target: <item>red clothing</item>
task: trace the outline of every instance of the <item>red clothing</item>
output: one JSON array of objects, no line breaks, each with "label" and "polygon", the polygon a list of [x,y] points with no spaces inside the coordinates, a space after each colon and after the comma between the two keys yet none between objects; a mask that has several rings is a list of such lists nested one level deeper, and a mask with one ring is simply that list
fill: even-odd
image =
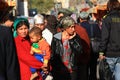
[{"label": "red clothing", "polygon": [[[40,69],[40,68],[43,64],[36,59],[35,58],[34,56],[30,55],[30,51],[31,47],[30,42],[26,39],[22,38],[19,36],[18,35],[15,39],[15,40],[17,51],[18,58],[20,66],[21,80],[30,80],[31,74],[30,67],[37,68],[35,69]],[[36,80],[43,80],[40,78],[42,78],[40,75],[39,79]]]},{"label": "red clothing", "polygon": [[84,55],[83,53],[80,57],[80,62],[84,64],[87,64],[89,60],[90,56],[90,40],[86,31],[83,27],[77,24],[75,25],[75,29],[77,33],[81,38],[82,39],[82,43],[84,51]]}]

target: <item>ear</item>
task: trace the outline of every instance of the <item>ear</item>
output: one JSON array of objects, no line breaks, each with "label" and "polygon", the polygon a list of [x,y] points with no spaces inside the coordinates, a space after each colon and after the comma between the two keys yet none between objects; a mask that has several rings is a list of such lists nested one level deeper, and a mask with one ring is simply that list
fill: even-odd
[{"label": "ear", "polygon": [[41,40],[42,36],[41,37],[39,34],[38,39]]}]

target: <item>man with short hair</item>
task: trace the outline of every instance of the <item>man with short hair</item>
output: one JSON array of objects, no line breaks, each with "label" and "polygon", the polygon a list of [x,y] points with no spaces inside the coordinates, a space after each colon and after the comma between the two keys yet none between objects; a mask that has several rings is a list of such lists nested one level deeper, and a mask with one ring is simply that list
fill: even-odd
[{"label": "man with short hair", "polygon": [[[12,29],[9,27],[8,27],[9,25],[5,23],[1,22],[3,21],[3,19],[7,16],[3,13],[5,12],[9,6],[5,4],[8,4],[2,0],[0,0],[0,5],[4,5],[0,7],[0,23],[3,23],[1,24],[0,25],[0,80],[20,80],[20,75],[19,64],[17,56],[16,51],[14,40],[12,33]],[[3,16],[2,16],[3,14],[5,15]],[[5,22],[7,21],[6,19]],[[6,13],[8,14],[9,14],[9,13]],[[1,8],[2,7],[4,8]],[[8,12],[10,11],[7,11]],[[11,24],[10,25],[11,27]]]},{"label": "man with short hair", "polygon": [[102,25],[101,41],[101,43],[99,47],[100,50],[99,55],[99,59],[101,60],[106,59],[107,63],[108,63],[110,68],[113,73],[114,77],[115,75],[115,80],[120,80],[120,2],[117,0],[109,0],[107,4],[107,8],[108,12],[106,16],[103,18]]},{"label": "man with short hair", "polygon": [[4,25],[8,27],[12,27],[13,25],[13,24],[15,17],[10,13],[4,17],[3,21],[3,25]]}]

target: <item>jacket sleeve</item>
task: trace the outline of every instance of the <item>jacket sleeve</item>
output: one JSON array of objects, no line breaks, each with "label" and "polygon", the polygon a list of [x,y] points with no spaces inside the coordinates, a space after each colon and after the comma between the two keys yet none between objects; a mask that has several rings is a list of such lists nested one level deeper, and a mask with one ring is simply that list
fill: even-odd
[{"label": "jacket sleeve", "polygon": [[49,59],[53,60],[54,57],[53,57],[55,53],[56,48],[56,44],[54,36],[53,39],[51,43],[51,58]]},{"label": "jacket sleeve", "polygon": [[77,52],[75,53],[83,53],[81,41],[81,39],[77,33],[76,36],[69,40],[71,48],[75,51]]},{"label": "jacket sleeve", "polygon": [[20,80],[20,73],[19,68],[19,64],[16,51],[15,46],[14,39],[13,38],[11,29],[8,29],[6,33],[5,33],[7,37],[6,38],[6,48],[5,46],[6,50],[6,69],[7,77],[6,75],[7,79],[8,80]]},{"label": "jacket sleeve", "polygon": [[100,53],[101,52],[105,52],[107,45],[107,43],[109,39],[108,40],[110,33],[110,27],[109,18],[108,17],[104,19],[103,18],[102,25],[101,36],[101,40],[99,48]]},{"label": "jacket sleeve", "polygon": [[48,45],[46,41],[42,46],[42,50],[45,51],[44,62],[46,64],[47,64],[50,58],[51,52],[51,50],[49,44]]}]

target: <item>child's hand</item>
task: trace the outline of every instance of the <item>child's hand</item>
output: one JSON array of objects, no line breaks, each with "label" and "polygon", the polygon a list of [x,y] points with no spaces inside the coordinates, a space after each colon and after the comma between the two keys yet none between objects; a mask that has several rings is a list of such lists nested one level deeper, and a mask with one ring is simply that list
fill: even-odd
[{"label": "child's hand", "polygon": [[44,63],[43,66],[47,68],[48,66],[48,64]]},{"label": "child's hand", "polygon": [[31,50],[30,53],[32,55],[35,53]]},{"label": "child's hand", "polygon": [[30,80],[35,80],[36,77],[38,77],[38,73],[36,72],[32,74],[30,78]]},{"label": "child's hand", "polygon": [[42,69],[44,73],[48,73],[48,68],[43,65],[41,68]]}]

